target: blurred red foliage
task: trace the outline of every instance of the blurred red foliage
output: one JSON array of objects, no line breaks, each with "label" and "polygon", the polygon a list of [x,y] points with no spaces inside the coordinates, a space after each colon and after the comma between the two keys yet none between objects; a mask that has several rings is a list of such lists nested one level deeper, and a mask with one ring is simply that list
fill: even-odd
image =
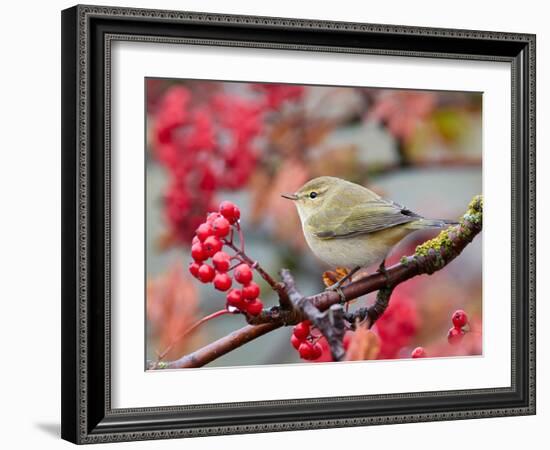
[{"label": "blurred red foliage", "polygon": [[385,123],[391,133],[396,137],[404,141],[408,141],[414,134],[417,124],[428,116],[435,109],[437,97],[434,93],[418,91],[420,92],[392,90],[381,90],[376,102],[367,114],[367,120],[374,120]]},{"label": "blurred red foliage", "polygon": [[151,141],[156,157],[169,172],[169,184],[165,197],[166,205],[165,212],[172,238],[168,242],[188,243],[207,212],[215,209],[216,200],[215,193],[219,190],[237,190],[246,185],[260,157],[260,151],[254,140],[262,133],[267,113],[281,107],[285,102],[300,99],[304,88],[300,86],[269,84],[250,84],[251,95],[239,95],[219,92],[215,90],[209,93],[199,89],[191,89],[182,84],[168,88],[154,109]]},{"label": "blurred red foliage", "polygon": [[184,332],[196,322],[198,317],[198,298],[196,289],[190,279],[183,275],[181,264],[175,264],[165,273],[147,281],[147,316],[148,332],[156,343],[156,347],[159,354],[170,348],[170,350],[165,356],[172,357],[180,355],[191,347],[190,340],[194,338],[193,333],[182,338]]},{"label": "blurred red foliage", "polygon": [[165,93],[155,113],[152,142],[156,157],[169,172],[169,186],[165,196],[166,206],[165,212],[172,234],[176,241],[186,243],[190,241],[196,228],[202,221],[207,211],[215,210],[215,194],[218,189],[235,190],[243,187],[255,166],[258,158],[258,151],[253,142],[260,132],[262,126],[260,105],[256,102],[242,97],[214,92],[213,94],[199,101],[193,98],[193,91],[181,85],[169,88]]},{"label": "blurred red foliage", "polygon": [[265,104],[268,109],[278,109],[286,101],[292,101],[299,100],[303,97],[304,91],[304,87],[299,85],[273,84],[256,84],[254,86],[256,90],[265,92]]},{"label": "blurred red foliage", "polygon": [[381,346],[378,359],[392,359],[397,357],[400,350],[405,346],[409,345],[417,330],[420,326],[420,319],[415,302],[412,298],[406,295],[396,292],[392,296],[388,307],[385,312],[375,324],[375,329],[381,340]]}]

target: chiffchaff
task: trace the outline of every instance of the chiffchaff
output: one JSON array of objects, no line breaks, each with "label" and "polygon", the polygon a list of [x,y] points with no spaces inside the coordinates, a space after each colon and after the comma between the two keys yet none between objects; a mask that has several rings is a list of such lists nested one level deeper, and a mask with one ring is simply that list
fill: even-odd
[{"label": "chiffchaff", "polygon": [[417,230],[433,228],[442,228],[457,222],[427,219],[391,201],[387,201],[363,186],[336,177],[322,176],[309,181],[293,194],[281,194],[286,198],[294,201],[301,221],[304,235],[309,246],[316,256],[331,266],[352,268],[350,275],[362,267],[381,262],[380,268],[384,269],[385,258],[396,244],[408,234]]}]

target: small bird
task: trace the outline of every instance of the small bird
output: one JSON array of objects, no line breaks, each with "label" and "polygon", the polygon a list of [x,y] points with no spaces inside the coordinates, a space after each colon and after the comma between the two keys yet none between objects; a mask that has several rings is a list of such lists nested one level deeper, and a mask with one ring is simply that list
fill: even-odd
[{"label": "small bird", "polygon": [[417,230],[442,228],[458,223],[454,221],[427,219],[394,202],[386,200],[363,186],[335,177],[323,176],[308,181],[295,194],[281,194],[283,197],[294,201],[300,218],[304,235],[309,247],[316,256],[331,266],[351,268],[350,273],[329,289],[338,290],[344,281],[348,279],[362,267],[381,262],[379,270],[385,274],[385,259],[393,247],[408,234]]}]

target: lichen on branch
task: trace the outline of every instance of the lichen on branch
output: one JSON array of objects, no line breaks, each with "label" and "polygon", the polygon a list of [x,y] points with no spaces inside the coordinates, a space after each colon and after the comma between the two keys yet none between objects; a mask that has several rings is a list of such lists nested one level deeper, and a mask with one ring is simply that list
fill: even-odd
[{"label": "lichen on branch", "polygon": [[403,257],[400,262],[405,264],[410,264],[412,259],[414,263],[421,267],[422,273],[431,274],[447,265],[450,261],[460,254],[466,244],[471,241],[470,236],[475,235],[482,229],[482,222],[483,197],[480,195],[474,197],[470,203],[466,212],[460,220],[459,224],[443,230],[436,237],[425,242],[416,247],[415,254],[411,257]]}]

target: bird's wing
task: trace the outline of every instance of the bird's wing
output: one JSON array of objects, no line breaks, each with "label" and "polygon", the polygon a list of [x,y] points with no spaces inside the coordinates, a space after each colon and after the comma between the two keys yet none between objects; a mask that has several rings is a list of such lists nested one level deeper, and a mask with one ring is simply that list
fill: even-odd
[{"label": "bird's wing", "polygon": [[423,217],[393,202],[387,201],[381,198],[377,198],[359,205],[354,206],[347,215],[342,214],[342,210],[337,208],[331,209],[315,214],[309,218],[307,225],[312,229],[317,237],[323,239],[329,239],[342,238],[371,233],[393,227],[398,225],[415,221]]}]

